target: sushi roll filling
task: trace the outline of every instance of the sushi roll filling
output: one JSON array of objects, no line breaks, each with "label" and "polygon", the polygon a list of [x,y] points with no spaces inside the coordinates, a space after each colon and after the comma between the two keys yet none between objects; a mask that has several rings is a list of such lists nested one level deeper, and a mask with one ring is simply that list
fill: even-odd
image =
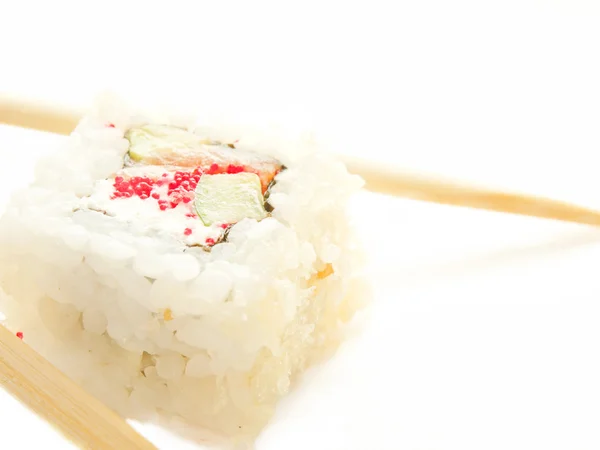
[{"label": "sushi roll filling", "polygon": [[147,125],[129,130],[124,134],[129,142],[129,148],[124,159],[123,168],[111,178],[96,183],[92,194],[84,199],[82,208],[98,212],[129,223],[136,228],[136,232],[173,236],[182,241],[188,246],[200,246],[207,250],[225,239],[229,228],[243,219],[263,220],[273,210],[266,201],[269,187],[275,183],[275,177],[284,167],[278,160],[255,153],[236,149],[233,143],[223,143],[202,137],[183,129],[161,125]]}]

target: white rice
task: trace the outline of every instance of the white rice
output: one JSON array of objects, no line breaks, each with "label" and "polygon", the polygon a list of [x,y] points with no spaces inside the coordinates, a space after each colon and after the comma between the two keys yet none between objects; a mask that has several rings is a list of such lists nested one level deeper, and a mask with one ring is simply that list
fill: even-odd
[{"label": "white rice", "polygon": [[[360,274],[362,257],[345,212],[347,198],[362,187],[361,179],[348,173],[342,164],[314,150],[308,142],[221,124],[201,123],[132,112],[127,105],[112,101],[100,105],[81,122],[62,150],[39,163],[34,184],[14,194],[0,223],[0,308],[10,329],[24,332],[25,341],[97,397],[125,416],[149,421],[161,416],[179,417],[222,434],[254,436],[271,417],[277,400],[287,393],[294,378],[311,363],[331,353],[341,339],[341,327],[364,301],[365,289]],[[270,217],[259,222],[247,219],[233,226],[226,242],[215,246],[210,253],[199,248],[191,249],[175,238],[137,233],[125,222],[75,209],[83,197],[91,194],[95,182],[110,177],[120,169],[129,144],[122,136],[130,126],[147,122],[177,125],[212,133],[215,139],[240,139],[239,147],[265,153],[280,159],[288,168],[278,176],[269,201],[275,209]],[[322,279],[316,275],[330,264],[334,273]]]}]

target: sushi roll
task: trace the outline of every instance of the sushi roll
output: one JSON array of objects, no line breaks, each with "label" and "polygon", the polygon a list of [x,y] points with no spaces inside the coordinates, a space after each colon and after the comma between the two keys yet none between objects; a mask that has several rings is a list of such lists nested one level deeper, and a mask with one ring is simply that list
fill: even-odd
[{"label": "sushi roll", "polygon": [[362,273],[362,253],[345,211],[349,198],[362,187],[362,179],[348,173],[343,165],[302,140],[240,127],[136,110],[113,99],[100,103],[79,124],[61,149],[39,161],[33,183],[13,195],[0,222],[0,306],[7,326],[78,383],[122,415],[143,420],[177,418],[227,436],[255,436],[271,417],[277,402],[306,367],[332,353],[343,335],[343,327],[364,302],[368,291]]}]

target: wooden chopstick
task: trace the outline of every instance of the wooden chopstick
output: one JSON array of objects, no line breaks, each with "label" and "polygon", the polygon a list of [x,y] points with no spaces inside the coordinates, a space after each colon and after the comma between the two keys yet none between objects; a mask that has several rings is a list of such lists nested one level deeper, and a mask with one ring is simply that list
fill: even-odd
[{"label": "wooden chopstick", "polygon": [[151,450],[156,448],[139,434],[124,420],[97,399],[86,392],[31,348],[1,325],[0,328],[0,385],[34,412],[56,427],[62,434],[82,449],[105,450]]},{"label": "wooden chopstick", "polygon": [[452,181],[444,181],[436,178],[403,172],[391,167],[365,161],[361,159],[343,158],[349,171],[361,175],[365,180],[367,189],[374,192],[410,199],[441,204],[485,210],[596,226],[600,225],[600,211],[595,210],[552,199],[524,194],[505,192],[462,184]]},{"label": "wooden chopstick", "polygon": [[0,94],[0,123],[24,128],[67,135],[71,133],[80,119],[80,115],[75,111],[64,108],[58,108],[55,106]]},{"label": "wooden chopstick", "polygon": [[[340,156],[350,171],[363,177],[366,182],[365,189],[378,193],[435,203],[543,218],[589,225],[600,225],[600,212],[595,210],[551,199],[516,193],[509,193],[447,181],[443,181],[435,177],[417,175],[364,160]],[[79,121],[81,115],[72,111],[21,99],[0,96],[0,123],[62,134],[69,134]]]}]

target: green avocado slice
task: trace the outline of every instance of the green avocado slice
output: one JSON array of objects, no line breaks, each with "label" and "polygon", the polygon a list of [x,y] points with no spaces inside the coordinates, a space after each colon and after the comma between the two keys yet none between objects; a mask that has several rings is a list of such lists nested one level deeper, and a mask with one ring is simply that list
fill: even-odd
[{"label": "green avocado slice", "polygon": [[195,206],[197,213],[205,225],[209,226],[215,223],[225,223],[230,224],[238,222],[245,218],[260,220],[264,219],[269,214],[265,210],[260,178],[254,173],[243,172],[235,174],[202,175],[195,191]]},{"label": "green avocado slice", "polygon": [[124,136],[130,142],[129,155],[132,160],[138,162],[147,162],[151,163],[173,154],[178,154],[184,156],[198,150],[201,145],[211,145],[220,144],[206,139],[203,139],[183,129],[171,126],[161,125],[146,125],[141,127],[129,129]]}]

